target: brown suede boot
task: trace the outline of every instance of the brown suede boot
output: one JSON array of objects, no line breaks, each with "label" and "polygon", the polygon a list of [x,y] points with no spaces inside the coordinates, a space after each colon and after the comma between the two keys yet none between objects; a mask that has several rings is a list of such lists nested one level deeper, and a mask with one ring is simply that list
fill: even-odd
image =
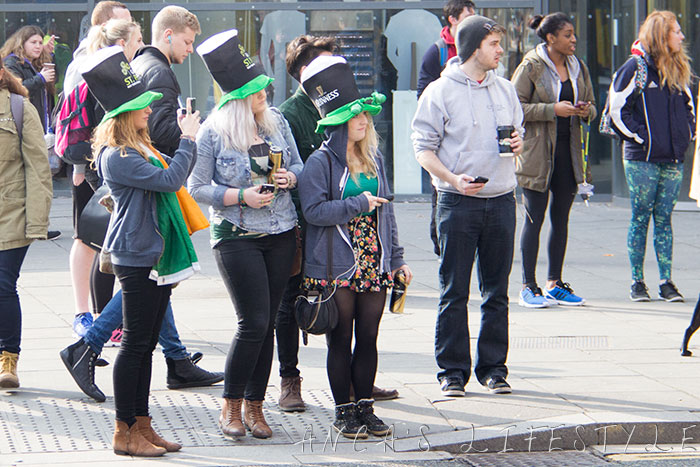
[{"label": "brown suede boot", "polygon": [[224,435],[231,437],[240,437],[245,436],[246,432],[241,419],[241,407],[243,399],[234,399],[224,398],[222,406],[222,410],[219,419],[219,424]]},{"label": "brown suede boot", "polygon": [[113,449],[116,455],[127,455],[143,457],[158,457],[163,455],[167,452],[165,448],[156,446],[147,440],[140,431],[135,423],[130,429],[124,421],[116,421],[115,431],[113,439]]},{"label": "brown suede boot", "polygon": [[4,388],[8,389],[15,388],[19,388],[19,380],[17,374],[17,370],[18,354],[5,351],[0,352],[0,388]]},{"label": "brown suede boot", "polygon": [[263,401],[251,401],[246,399],[244,402],[244,422],[255,438],[268,438],[272,436],[272,431],[265,419],[263,414],[262,407]]},{"label": "brown suede boot", "polygon": [[305,405],[301,396],[301,383],[302,379],[299,375],[295,377],[285,377],[281,378],[281,394],[279,400],[279,406],[282,411],[292,412],[299,411],[305,411]]},{"label": "brown suede boot", "polygon": [[151,426],[152,418],[149,416],[136,416],[136,426],[144,438],[154,445],[160,447],[165,448],[167,452],[178,452],[182,447],[180,444],[173,442],[165,441]]}]

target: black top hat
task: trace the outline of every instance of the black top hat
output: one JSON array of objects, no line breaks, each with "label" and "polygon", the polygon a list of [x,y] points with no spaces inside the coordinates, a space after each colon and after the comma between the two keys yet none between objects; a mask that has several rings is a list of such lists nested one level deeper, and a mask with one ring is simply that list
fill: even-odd
[{"label": "black top hat", "polygon": [[318,121],[317,132],[321,134],[326,126],[332,126],[341,125],[360,113],[367,110],[371,115],[375,115],[381,111],[381,105],[387,98],[383,95],[375,92],[369,98],[362,98],[357,88],[352,70],[343,57],[322,55],[314,59],[304,70],[301,76],[302,87],[319,111],[322,119]]},{"label": "black top hat", "polygon": [[242,99],[266,88],[274,79],[265,75],[261,66],[255,63],[240,42],[237,29],[222,32],[210,37],[197,47],[197,52],[202,58],[208,70],[225,94],[221,99],[217,107],[219,108],[232,99]]},{"label": "black top hat", "polygon": [[133,72],[125,55],[122,48],[118,46],[112,46],[99,50],[90,56],[87,61],[81,69],[82,76],[90,90],[106,112],[101,123],[118,115],[125,112],[142,109],[148,106],[155,100],[162,98],[162,93],[148,91],[145,86]]}]

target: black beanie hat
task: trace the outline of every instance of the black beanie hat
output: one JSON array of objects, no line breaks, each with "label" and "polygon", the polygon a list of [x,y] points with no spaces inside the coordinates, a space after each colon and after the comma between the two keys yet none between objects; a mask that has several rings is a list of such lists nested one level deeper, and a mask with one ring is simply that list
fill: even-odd
[{"label": "black beanie hat", "polygon": [[457,53],[460,58],[460,62],[463,63],[469,59],[480,46],[484,38],[493,31],[493,28],[498,24],[494,21],[481,15],[472,15],[462,21],[459,25],[457,31],[456,43]]}]

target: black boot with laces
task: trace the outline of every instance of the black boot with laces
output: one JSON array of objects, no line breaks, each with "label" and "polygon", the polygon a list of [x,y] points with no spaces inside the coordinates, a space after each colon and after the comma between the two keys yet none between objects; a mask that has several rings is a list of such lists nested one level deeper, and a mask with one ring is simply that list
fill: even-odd
[{"label": "black boot with laces", "polygon": [[384,436],[390,431],[390,427],[375,415],[373,409],[374,399],[363,399],[357,402],[357,406],[358,418],[361,424],[365,426],[368,432],[376,436]]},{"label": "black boot with laces", "polygon": [[350,402],[350,403],[338,405],[335,406],[335,420],[333,423],[333,428],[344,437],[352,439],[364,439],[368,437],[367,430],[358,419],[357,407],[355,403]]}]

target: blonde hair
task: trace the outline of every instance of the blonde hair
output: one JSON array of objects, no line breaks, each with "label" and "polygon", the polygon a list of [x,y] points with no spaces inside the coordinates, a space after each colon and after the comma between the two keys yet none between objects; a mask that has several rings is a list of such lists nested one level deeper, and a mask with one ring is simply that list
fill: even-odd
[{"label": "blonde hair", "polygon": [[645,51],[652,56],[660,73],[662,86],[666,85],[673,90],[681,91],[690,84],[691,77],[690,60],[684,43],[679,52],[672,52],[668,46],[668,38],[672,31],[677,19],[675,14],[669,11],[653,11],[645,20],[640,28],[638,37]]},{"label": "blonde hair", "polygon": [[252,102],[253,94],[243,99],[234,99],[228,102],[222,107],[213,111],[209,118],[214,132],[221,136],[224,144],[224,148],[246,153],[254,143],[254,136],[259,132],[266,136],[271,136],[279,131],[278,123],[269,107],[259,114],[252,114]]},{"label": "blonde hair", "polygon": [[94,161],[102,150],[107,147],[113,147],[120,148],[120,156],[126,157],[128,148],[135,150],[143,157],[147,160],[148,158],[142,145],[150,146],[151,142],[147,127],[138,131],[132,121],[134,112],[132,111],[122,113],[111,119],[97,126],[93,133],[92,152],[92,160]]},{"label": "blonde hair", "polygon": [[103,25],[99,25],[91,27],[87,37],[88,41],[87,52],[91,54],[103,48],[115,45],[120,40],[128,42],[134,33],[140,30],[140,25],[135,22],[122,19],[111,19]]},{"label": "blonde hair", "polygon": [[197,16],[181,6],[169,5],[160,10],[155,16],[152,23],[152,38],[160,38],[167,29],[171,29],[175,33],[179,33],[184,32],[186,28],[190,29],[196,34],[201,34],[201,28]]},{"label": "blonde hair", "polygon": [[[373,177],[377,177],[377,165],[373,159],[377,156],[378,150],[379,138],[373,123],[373,119],[370,113],[365,111],[364,113],[368,120],[368,123],[364,138],[362,140],[355,142],[355,155],[359,161],[363,173],[371,175]],[[352,176],[356,182],[359,174],[353,173]]]}]

